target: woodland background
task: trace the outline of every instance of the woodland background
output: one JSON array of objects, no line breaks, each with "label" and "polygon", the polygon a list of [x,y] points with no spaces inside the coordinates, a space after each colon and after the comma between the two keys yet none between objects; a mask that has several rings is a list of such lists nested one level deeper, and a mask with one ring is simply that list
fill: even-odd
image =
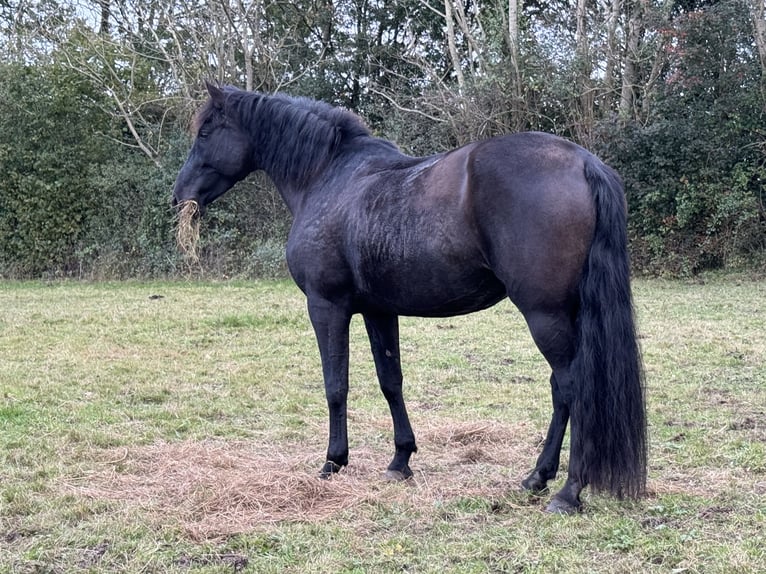
[{"label": "woodland background", "polygon": [[[205,79],[250,89],[310,96],[359,112],[376,134],[395,141],[407,153],[425,155],[502,133],[532,129],[561,134],[591,149],[623,174],[628,195],[633,266],[638,273],[683,275],[719,268],[764,269],[766,262],[766,18],[763,0],[79,0],[0,0],[0,278],[110,278],[174,276],[188,271],[175,249],[169,200],[175,176],[189,148],[191,118],[204,97]],[[291,219],[266,177],[254,175],[209,211],[203,230],[202,267],[208,276],[262,276],[284,274],[282,247]]]}]

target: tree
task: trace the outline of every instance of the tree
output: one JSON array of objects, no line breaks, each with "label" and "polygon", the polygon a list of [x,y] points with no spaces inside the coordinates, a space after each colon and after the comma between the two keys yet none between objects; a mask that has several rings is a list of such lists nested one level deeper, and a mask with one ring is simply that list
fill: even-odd
[{"label": "tree", "polygon": [[766,115],[760,90],[761,72],[757,54],[750,50],[752,29],[746,6],[738,2],[719,2],[676,12],[665,34],[668,50],[651,111],[642,118],[624,123],[619,138],[610,133],[604,153],[626,178],[632,211],[631,230],[636,261],[646,268],[662,267],[688,273],[711,267],[725,266],[754,256],[763,250],[766,243],[766,220],[762,193],[766,164],[764,153]]},{"label": "tree", "polygon": [[[649,268],[693,269],[724,264],[763,249],[763,188],[766,127],[764,123],[766,30],[762,0],[213,0],[7,0],[0,4],[0,48],[5,76],[0,157],[11,176],[0,183],[0,224],[9,242],[0,246],[0,260],[42,273],[44,256],[29,264],[33,237],[47,237],[51,269],[70,270],[108,259],[123,273],[132,268],[165,273],[174,266],[167,242],[172,217],[164,198],[188,144],[190,119],[200,103],[204,79],[270,92],[283,90],[348,107],[362,114],[374,131],[399,143],[405,151],[423,155],[494,135],[527,129],[556,132],[598,150],[624,173],[631,206],[631,232],[637,260]],[[208,218],[208,253],[254,252],[253,246],[283,236],[289,221],[266,182],[253,178],[241,185],[255,192],[247,197],[230,194]],[[66,156],[61,137],[48,123],[62,122],[81,138]],[[24,127],[27,110],[40,111],[39,119]],[[42,217],[51,208],[56,217]]]}]

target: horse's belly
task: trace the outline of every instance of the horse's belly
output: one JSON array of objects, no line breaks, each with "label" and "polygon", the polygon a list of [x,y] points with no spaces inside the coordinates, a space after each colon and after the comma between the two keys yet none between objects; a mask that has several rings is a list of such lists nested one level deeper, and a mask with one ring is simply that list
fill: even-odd
[{"label": "horse's belly", "polygon": [[471,272],[453,273],[434,273],[432,269],[414,270],[403,273],[398,270],[370,274],[357,299],[361,312],[367,310],[402,315],[429,317],[440,317],[464,314],[488,308],[503,299],[506,295],[505,286],[488,270],[484,269]]}]

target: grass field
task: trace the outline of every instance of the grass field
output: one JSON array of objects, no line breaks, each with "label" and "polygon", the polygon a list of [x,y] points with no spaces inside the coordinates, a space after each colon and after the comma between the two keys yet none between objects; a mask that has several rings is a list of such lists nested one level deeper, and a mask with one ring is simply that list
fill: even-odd
[{"label": "grass field", "polygon": [[403,319],[401,327],[406,397],[420,449],[411,462],[416,477],[407,484],[387,484],[380,479],[393,451],[389,415],[377,386],[361,319],[352,323],[350,420],[351,461],[347,470],[330,482],[316,479],[326,446],[326,414],[318,355],[301,293],[288,282],[224,283],[0,283],[0,573],[131,572],[362,572],[670,572],[766,572],[766,286],[752,278],[714,277],[702,282],[636,281],[635,291],[647,376],[651,448],[648,498],[626,503],[585,492],[585,512],[571,517],[543,514],[545,501],[519,492],[518,483],[532,467],[550,414],[547,368],[533,346],[519,313],[506,302],[484,313],[452,319]]}]

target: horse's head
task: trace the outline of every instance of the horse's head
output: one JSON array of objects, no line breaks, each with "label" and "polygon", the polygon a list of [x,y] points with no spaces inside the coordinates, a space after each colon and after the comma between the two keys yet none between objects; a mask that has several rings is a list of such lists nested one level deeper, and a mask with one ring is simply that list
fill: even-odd
[{"label": "horse's head", "polygon": [[226,91],[207,83],[207,88],[210,98],[198,114],[196,122],[196,137],[186,162],[177,176],[173,194],[173,204],[178,205],[190,201],[196,202],[201,209],[229,190],[234,184],[243,179],[255,169],[250,138],[228,114],[227,99],[229,95]]}]

